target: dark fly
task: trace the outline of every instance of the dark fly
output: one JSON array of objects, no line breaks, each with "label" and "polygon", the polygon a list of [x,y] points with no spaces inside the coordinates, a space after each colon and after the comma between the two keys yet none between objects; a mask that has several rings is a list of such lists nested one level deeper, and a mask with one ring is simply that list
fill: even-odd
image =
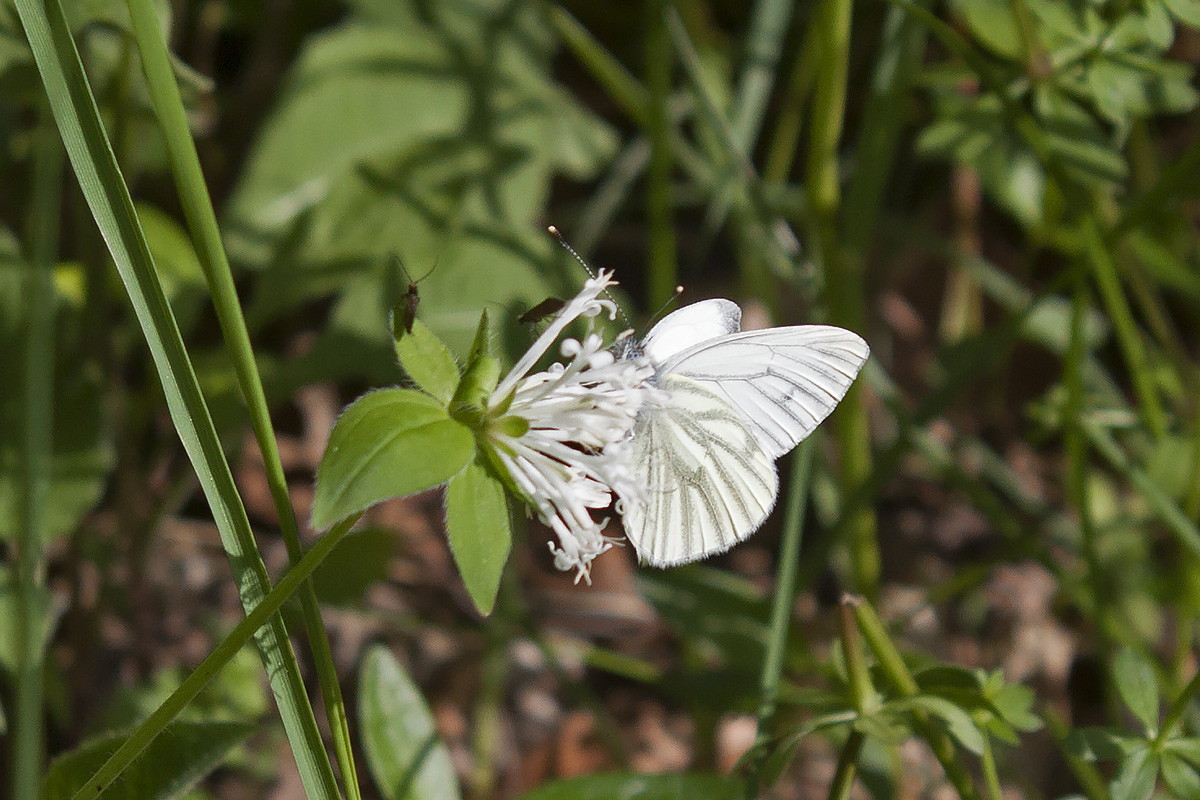
[{"label": "dark fly", "polygon": [[518,322],[522,324],[531,324],[539,322],[558,313],[564,308],[565,304],[563,300],[556,297],[548,297],[523,313],[518,318]]}]

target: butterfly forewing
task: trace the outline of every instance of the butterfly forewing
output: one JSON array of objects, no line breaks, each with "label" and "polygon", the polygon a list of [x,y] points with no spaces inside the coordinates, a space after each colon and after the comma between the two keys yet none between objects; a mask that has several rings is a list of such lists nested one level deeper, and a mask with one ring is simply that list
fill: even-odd
[{"label": "butterfly forewing", "polygon": [[869,348],[858,335],[840,328],[816,325],[776,328],[738,333],[703,342],[682,350],[660,367],[660,374],[685,376],[702,383],[745,417],[754,428],[772,460],[788,452],[829,415],[846,392],[868,356]]},{"label": "butterfly forewing", "polygon": [[722,337],[740,330],[741,311],[737,304],[725,299],[711,299],[691,304],[668,315],[651,329],[641,342],[641,349],[650,360],[657,364],[664,364],[681,352],[691,348],[698,343]]},{"label": "butterfly forewing", "polygon": [[683,563],[724,551],[748,536],[762,524],[774,504],[778,486],[774,464],[748,420],[708,386],[681,375],[668,374],[661,377],[660,386],[671,398],[663,407],[641,417],[633,439],[634,456],[647,498],[645,506],[634,504],[624,510],[627,535],[643,561],[662,567]]}]

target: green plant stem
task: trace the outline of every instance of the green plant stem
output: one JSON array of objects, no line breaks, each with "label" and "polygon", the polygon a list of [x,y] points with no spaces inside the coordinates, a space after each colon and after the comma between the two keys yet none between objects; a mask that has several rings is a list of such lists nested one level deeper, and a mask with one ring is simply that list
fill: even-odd
[{"label": "green plant stem", "polygon": [[[822,63],[816,79],[807,162],[807,190],[814,245],[824,270],[826,300],[831,322],[856,331],[863,331],[865,295],[861,263],[844,257],[838,237],[838,219],[840,202],[838,146],[843,126],[847,88],[852,0],[824,0],[813,18],[822,46]],[[862,381],[853,384],[833,419],[841,451],[840,480],[843,496],[848,498],[869,476],[872,471],[869,427]],[[881,565],[873,510],[864,506],[846,512],[851,515],[845,524],[854,588],[870,598],[878,592]]]},{"label": "green plant stem", "polygon": [[23,413],[23,437],[21,451],[24,460],[16,535],[16,655],[11,763],[14,800],[37,800],[43,752],[43,679],[45,603],[43,550],[53,443],[55,347],[53,265],[58,248],[63,160],[62,146],[48,109],[44,109],[37,135],[29,232],[28,268],[24,303],[28,313],[25,329]]},{"label": "green plant stem", "polygon": [[[799,445],[792,458],[792,475],[789,489],[770,620],[770,631],[760,677],[760,698],[756,716],[756,740],[762,743],[767,737],[776,712],[793,613],[797,587],[796,580],[799,564],[813,453],[813,442],[811,438]],[[766,752],[764,747],[748,770],[747,800],[757,797],[760,789],[758,785]]]},{"label": "green plant stem", "polygon": [[1085,268],[1081,264],[1078,268],[1075,290],[1073,294],[1069,349],[1065,363],[1067,398],[1064,414],[1065,442],[1069,473],[1069,486],[1078,517],[1082,552],[1088,573],[1087,581],[1101,639],[1105,642],[1111,641],[1105,598],[1103,566],[1098,554],[1095,527],[1092,515],[1088,478],[1087,445],[1083,430],[1085,409],[1085,389],[1084,374],[1086,359],[1083,325],[1089,302]]},{"label": "green plant stem", "polygon": [[1082,222],[1086,256],[1105,307],[1113,322],[1118,341],[1131,375],[1135,391],[1140,402],[1139,412],[1154,438],[1161,438],[1167,431],[1166,417],[1155,385],[1150,363],[1122,286],[1116,265],[1111,256],[1094,214],[1088,214]]},{"label": "green plant stem", "polygon": [[[913,697],[920,693],[919,687],[882,623],[869,603],[863,601],[853,606],[854,615],[860,631],[875,655],[880,670],[900,695],[904,697]],[[914,712],[914,725],[922,737],[926,740],[949,780],[963,800],[979,800],[979,796],[969,772],[957,759],[953,742],[947,733],[933,724],[925,715]]]},{"label": "green plant stem", "polygon": [[118,749],[85,783],[71,800],[96,800],[165,728],[234,657],[314,572],[349,532],[358,519],[356,515],[336,525],[316,542],[297,564],[291,567],[262,599],[225,637],[176,689],[138,726]]},{"label": "green plant stem", "polygon": [[[150,0],[127,0],[132,26],[155,112],[160,124],[187,225],[192,236],[225,341],[264,464],[264,470],[291,564],[298,563],[304,552],[260,374],[196,148],[190,132],[185,109],[154,8]],[[347,712],[315,590],[310,582],[300,590],[301,610],[327,712],[344,787],[350,800],[360,800],[361,796],[354,760]]]},{"label": "green plant stem", "polygon": [[829,800],[848,800],[857,772],[857,764],[860,753],[866,737],[857,730],[851,730],[840,751],[834,776],[830,784],[828,795]]},{"label": "green plant stem", "polygon": [[814,83],[820,59],[820,41],[816,34],[816,27],[808,24],[805,28],[803,41],[796,54],[783,85],[783,93],[778,112],[773,122],[762,178],[770,185],[780,185],[787,182],[793,168],[808,100]]},{"label": "green plant stem", "polygon": [[1003,800],[1003,790],[997,769],[994,750],[989,737],[985,736],[983,740],[983,750],[981,756],[981,766],[984,780],[988,794],[988,800]]},{"label": "green plant stem", "polygon": [[[842,598],[838,610],[839,631],[846,663],[850,696],[858,718],[871,713],[875,695],[868,667],[862,651],[860,636],[853,609],[862,600],[848,595]],[[853,729],[841,749],[835,775],[831,783],[828,797],[832,800],[846,800],[853,785],[857,769],[857,763],[865,738],[858,730]]]},{"label": "green plant stem", "polygon": [[665,18],[668,0],[650,0],[646,4],[645,43],[646,88],[648,97],[646,131],[650,146],[650,157],[646,172],[647,190],[647,219],[649,234],[647,300],[652,308],[672,297],[678,281],[676,244],[673,220],[672,173],[673,169],[672,138],[668,107],[674,60]]},{"label": "green plant stem", "polygon": [[[64,144],[88,205],[117,267],[152,356],[174,424],[196,472],[218,528],[244,608],[249,614],[268,592],[271,585],[241,499],[177,325],[163,289],[131,199],[102,122],[61,4],[56,0],[17,0],[16,5]],[[336,782],[283,620],[278,614],[269,617],[254,637],[306,790],[312,800],[337,798]]]}]

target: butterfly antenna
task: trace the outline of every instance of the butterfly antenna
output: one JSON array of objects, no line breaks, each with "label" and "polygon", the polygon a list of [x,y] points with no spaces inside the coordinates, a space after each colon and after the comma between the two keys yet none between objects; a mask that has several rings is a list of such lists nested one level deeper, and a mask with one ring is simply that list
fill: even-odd
[{"label": "butterfly antenna", "polygon": [[672,294],[647,321],[646,326],[647,329],[651,327],[661,319],[672,305],[676,303],[684,291],[683,285],[677,285],[674,289]]},{"label": "butterfly antenna", "polygon": [[[596,273],[591,267],[564,238],[555,225],[549,225],[547,230],[558,242],[585,270],[591,278],[596,279]],[[604,290],[605,297],[613,302],[626,326],[630,328],[634,327],[632,323],[619,302],[608,290]]]}]

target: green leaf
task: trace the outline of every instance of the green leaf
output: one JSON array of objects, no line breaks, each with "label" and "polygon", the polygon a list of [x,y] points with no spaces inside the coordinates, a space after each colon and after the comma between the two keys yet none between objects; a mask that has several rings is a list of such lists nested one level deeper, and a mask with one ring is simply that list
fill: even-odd
[{"label": "green leaf", "polygon": [[[198,781],[219,765],[231,749],[243,741],[255,729],[252,725],[228,722],[179,722],[171,725],[159,735],[104,794],[105,800],[170,800],[184,796]],[[109,733],[88,741],[53,761],[43,782],[44,800],[68,800],[127,737],[122,733]]]},{"label": "green leaf", "polygon": [[1121,765],[1110,787],[1111,800],[1148,800],[1154,791],[1159,765],[1158,758],[1147,749],[1141,748],[1131,753]]},{"label": "green leaf", "polygon": [[1181,798],[1195,798],[1200,797],[1200,776],[1192,765],[1179,756],[1169,752],[1164,752],[1161,756],[1161,762],[1162,777],[1175,796]]},{"label": "green leaf", "polygon": [[429,396],[413,390],[385,389],[363,395],[346,409],[336,423],[318,470],[312,517],[313,527],[321,531],[334,523],[385,499],[410,495],[444,483],[466,466],[472,455],[474,440],[469,430],[449,417],[445,408]]},{"label": "green leaf", "polygon": [[1159,719],[1159,693],[1156,675],[1153,667],[1145,656],[1129,647],[1120,650],[1113,663],[1113,676],[1118,690],[1126,706],[1143,725],[1146,731],[1151,734],[1157,730]]},{"label": "green leaf", "polygon": [[997,54],[1010,59],[1019,59],[1024,53],[1018,22],[1011,3],[1007,0],[955,0],[953,7],[955,11],[965,22],[979,42]]},{"label": "green leaf", "polygon": [[413,320],[411,332],[395,327],[401,318],[400,314],[393,311],[393,331],[395,352],[401,366],[418,387],[445,405],[449,403],[459,382],[459,369],[456,361],[444,344],[419,320]]},{"label": "green leaf", "polygon": [[909,708],[923,710],[944,722],[950,735],[964,747],[976,755],[982,755],[984,748],[984,736],[969,713],[946,699],[930,695],[919,695],[887,703],[890,708]]},{"label": "green leaf", "polygon": [[1178,19],[1182,22],[1193,27],[1200,27],[1200,0],[1164,0],[1167,9]]},{"label": "green leaf", "polygon": [[1070,754],[1087,761],[1122,759],[1127,751],[1123,744],[1123,737],[1108,728],[1091,727],[1072,729],[1064,741],[1064,747]]},{"label": "green leaf", "polygon": [[499,587],[500,579],[511,548],[511,521],[504,487],[479,457],[449,481],[446,498],[446,522],[450,545],[457,566],[469,593],[478,610],[486,616],[491,613]]},{"label": "green leaf", "polygon": [[366,650],[360,674],[359,715],[366,759],[380,792],[386,800],[454,800],[462,796],[448,751],[437,735],[432,716],[419,689],[393,655],[384,646],[376,645]]},{"label": "green leaf", "polygon": [[1194,737],[1177,737],[1168,740],[1165,745],[1165,749],[1182,757],[1200,769],[1200,738]]},{"label": "green leaf", "polygon": [[593,775],[550,783],[522,796],[520,800],[625,800],[732,800],[741,797],[744,787],[736,780],[708,774],[672,774],[646,775],[627,773]]}]

